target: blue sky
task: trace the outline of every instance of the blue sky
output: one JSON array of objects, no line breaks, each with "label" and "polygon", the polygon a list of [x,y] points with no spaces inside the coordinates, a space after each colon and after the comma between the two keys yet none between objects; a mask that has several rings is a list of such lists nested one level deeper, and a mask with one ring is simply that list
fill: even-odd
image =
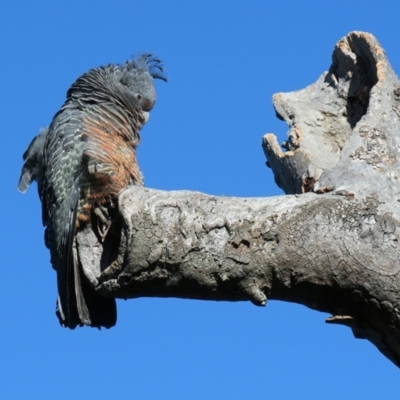
[{"label": "blue sky", "polygon": [[189,189],[217,195],[252,197],[281,194],[267,168],[261,146],[262,134],[275,132],[282,142],[288,129],[275,115],[270,98],[275,92],[296,90],[311,84],[330,66],[332,50],[338,40],[352,30],[363,30],[374,34],[384,47],[395,71],[400,72],[399,36],[400,1],[342,1],[164,1],[17,1],[0,4],[2,101],[0,114],[3,126],[0,167],[3,172],[2,229],[0,234],[3,257],[2,276],[0,280],[0,312],[3,320],[0,335],[0,399],[267,399],[399,399],[399,371],[368,342],[354,339],[349,328],[324,324],[326,314],[316,312],[299,305],[272,301],[264,309],[245,303],[224,303],[169,299],[141,299],[118,302],[118,325],[111,330],[79,329],[69,331],[60,327],[55,316],[56,281],[43,240],[39,202],[35,185],[23,196],[16,189],[22,163],[22,153],[40,128],[47,125],[64,100],[67,89],[80,74],[99,65],[123,61],[141,51],[154,51],[165,63],[170,82],[157,81],[158,101],[143,132],[138,155],[147,186],[166,190]]}]

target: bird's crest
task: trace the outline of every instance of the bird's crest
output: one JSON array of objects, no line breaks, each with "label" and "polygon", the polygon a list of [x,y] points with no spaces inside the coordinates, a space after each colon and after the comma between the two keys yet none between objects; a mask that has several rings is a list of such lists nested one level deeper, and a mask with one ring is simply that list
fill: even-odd
[{"label": "bird's crest", "polygon": [[165,70],[163,65],[160,59],[151,53],[144,53],[135,58],[130,60],[125,63],[125,67],[129,70],[134,69],[146,71],[155,79],[159,79],[163,80],[167,83],[167,78],[165,74]]}]

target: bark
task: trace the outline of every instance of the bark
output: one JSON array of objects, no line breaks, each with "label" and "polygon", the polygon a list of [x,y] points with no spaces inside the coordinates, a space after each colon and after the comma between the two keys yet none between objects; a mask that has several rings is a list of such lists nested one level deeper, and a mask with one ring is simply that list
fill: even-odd
[{"label": "bark", "polygon": [[228,301],[251,300],[255,305],[264,306],[268,298],[300,303],[317,310],[332,313],[326,322],[343,324],[350,327],[356,337],[369,339],[388,358],[400,367],[400,278],[399,247],[400,219],[399,210],[400,192],[399,177],[400,86],[381,46],[371,34],[353,31],[335,45],[332,67],[312,85],[298,92],[274,94],[273,102],[277,115],[288,123],[290,128],[283,152],[272,134],[264,135],[263,148],[269,165],[273,170],[276,183],[286,192],[287,196],[259,199],[216,197],[188,191],[165,192],[138,187],[127,188],[119,197],[119,214],[103,243],[90,228],[78,233],[79,256],[85,274],[96,289],[105,296],[120,298],[134,298],[142,296],[171,297]]}]

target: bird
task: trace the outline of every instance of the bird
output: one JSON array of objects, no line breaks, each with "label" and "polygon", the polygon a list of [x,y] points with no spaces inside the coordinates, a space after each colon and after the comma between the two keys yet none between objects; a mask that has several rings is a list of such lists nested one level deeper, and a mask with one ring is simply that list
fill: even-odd
[{"label": "bird", "polygon": [[148,120],[150,112],[156,102],[155,79],[167,80],[161,60],[152,53],[143,53],[121,64],[111,64],[92,69],[80,76],[67,91],[66,100],[48,127],[42,129],[32,141],[23,155],[24,161],[18,187],[23,194],[33,181],[37,181],[39,194],[42,205],[42,221],[45,228],[45,245],[50,249],[51,263],[57,274],[58,297],[56,311],[61,326],[74,329],[78,326],[102,327],[109,328],[116,324],[117,314],[115,300],[101,296],[89,283],[83,272],[77,254],[76,233],[88,226],[95,228],[94,220],[102,227],[97,232],[103,239],[110,221],[115,214],[116,200],[119,193],[129,185],[143,185],[143,180],[136,156],[136,149],[140,140],[140,130]]}]

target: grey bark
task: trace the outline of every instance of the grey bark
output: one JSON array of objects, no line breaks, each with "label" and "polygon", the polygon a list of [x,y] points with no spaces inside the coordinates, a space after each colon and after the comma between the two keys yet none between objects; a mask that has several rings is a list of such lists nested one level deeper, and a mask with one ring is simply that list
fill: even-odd
[{"label": "grey bark", "polygon": [[335,45],[332,67],[312,85],[298,92],[274,94],[273,102],[277,115],[288,123],[290,130],[284,153],[271,133],[264,136],[263,147],[269,165],[273,170],[276,183],[286,192],[287,196],[259,199],[216,197],[188,191],[165,192],[138,187],[127,188],[119,197],[120,216],[115,220],[104,242],[100,242],[90,227],[77,234],[79,257],[85,273],[94,287],[103,295],[118,298],[136,298],[141,296],[172,297],[230,301],[251,300],[255,305],[264,306],[269,298],[300,303],[317,310],[332,313],[327,322],[350,326],[356,338],[367,338],[391,361],[400,367],[400,274],[399,251],[400,218],[399,211],[400,192],[399,177],[400,86],[382,48],[374,37],[368,33],[352,32]]}]

